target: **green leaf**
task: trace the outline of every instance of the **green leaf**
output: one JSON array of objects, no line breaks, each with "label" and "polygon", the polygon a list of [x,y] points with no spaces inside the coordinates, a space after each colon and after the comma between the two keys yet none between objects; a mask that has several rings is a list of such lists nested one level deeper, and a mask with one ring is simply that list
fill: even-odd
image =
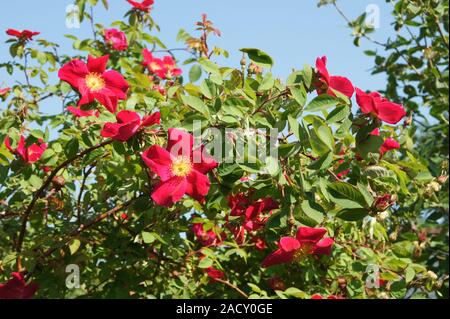
[{"label": "green leaf", "polygon": [[300,206],[302,210],[307,216],[313,220],[318,224],[322,223],[324,219],[325,212],[322,206],[321,206],[317,203],[309,199],[303,201]]},{"label": "green leaf", "polygon": [[264,77],[261,83],[258,88],[258,91],[266,91],[272,89],[275,83],[275,80],[272,74],[273,73],[267,73]]},{"label": "green leaf", "polygon": [[194,96],[182,95],[181,98],[184,104],[185,104],[204,115],[207,118],[209,118],[209,111],[207,107],[200,98]]},{"label": "green leaf", "polygon": [[153,243],[156,239],[156,238],[152,233],[143,231],[141,234],[142,238],[144,243],[149,244]]},{"label": "green leaf", "polygon": [[213,265],[213,261],[210,258],[206,257],[202,259],[201,259],[199,263],[199,268],[202,268],[203,269],[211,267]]},{"label": "green leaf", "polygon": [[347,208],[340,210],[335,216],[346,221],[358,221],[362,219],[369,214],[368,210],[364,208]]},{"label": "green leaf", "polygon": [[81,243],[80,240],[76,239],[74,239],[70,242],[69,247],[69,248],[71,255],[73,255],[77,252],[80,247]]},{"label": "green leaf", "polygon": [[329,185],[328,184],[328,189],[329,193],[332,197],[332,201],[333,201],[340,206],[344,208],[367,208],[367,204],[365,198],[358,189],[354,186],[350,184],[343,182],[335,182]]},{"label": "green leaf", "polygon": [[327,152],[327,153],[323,155],[317,160],[311,163],[308,167],[309,169],[316,170],[322,170],[326,169],[330,167],[333,161],[333,153],[331,152]]},{"label": "green leaf", "polygon": [[266,53],[258,49],[254,48],[244,48],[239,50],[242,52],[247,53],[251,61],[257,65],[263,67],[269,68],[273,66],[274,62],[272,58]]},{"label": "green leaf", "polygon": [[202,74],[202,68],[197,64],[196,64],[192,66],[189,72],[189,78],[191,83],[193,83],[200,79],[200,78]]},{"label": "green leaf", "polygon": [[317,112],[325,110],[333,106],[337,105],[340,101],[338,98],[325,94],[321,94],[316,97],[305,107],[305,111],[313,112]]}]

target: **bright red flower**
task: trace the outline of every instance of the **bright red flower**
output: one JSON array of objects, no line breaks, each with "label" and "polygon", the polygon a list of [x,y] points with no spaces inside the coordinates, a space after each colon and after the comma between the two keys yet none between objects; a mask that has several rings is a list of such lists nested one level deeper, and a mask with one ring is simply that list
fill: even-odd
[{"label": "bright red flower", "polygon": [[68,83],[80,93],[81,97],[78,103],[79,106],[91,103],[96,100],[107,108],[111,113],[115,113],[117,108],[118,100],[125,100],[127,97],[127,93],[129,86],[121,74],[114,70],[106,71],[106,67],[109,57],[107,55],[99,58],[95,58],[89,55],[87,64],[80,60],[76,59],[66,64],[60,69],[58,74],[60,79]]},{"label": "bright red flower", "polygon": [[222,233],[219,237],[216,232],[219,232],[218,228],[214,229],[210,229],[207,231],[205,231],[202,223],[194,223],[192,227],[192,231],[193,231],[196,237],[202,245],[203,246],[216,246],[220,244],[225,236],[226,235]]},{"label": "bright red flower", "polygon": [[158,75],[162,78],[171,78],[179,76],[182,74],[182,70],[181,69],[176,67],[176,64],[172,56],[164,56],[162,60],[165,68],[165,74],[163,74],[164,76]]},{"label": "bright red flower", "polygon": [[162,79],[169,79],[178,76],[182,74],[182,70],[176,67],[175,62],[171,56],[166,56],[162,59],[154,57],[152,53],[149,50],[145,49],[142,51],[144,62],[143,60],[143,65],[147,67],[151,73],[155,74]]},{"label": "bright red flower", "polygon": [[328,57],[324,56],[316,59],[317,82],[315,84],[316,89],[319,94],[324,94],[326,93],[332,96],[336,96],[333,90],[335,90],[339,92],[350,98],[351,98],[354,92],[354,88],[350,80],[345,77],[337,76],[330,76],[326,66]]},{"label": "bright red flower", "polygon": [[152,195],[153,200],[158,204],[164,206],[170,206],[178,201],[186,194],[197,200],[202,201],[209,191],[210,186],[210,182],[206,174],[211,170],[218,166],[217,162],[203,152],[203,146],[193,149],[194,145],[194,139],[192,135],[183,131],[173,128],[169,130],[169,141],[166,149],[156,145],[152,146],[146,151],[142,155],[143,160],[150,169],[160,177],[161,181],[154,191]]},{"label": "bright red flower", "polygon": [[225,273],[224,272],[217,269],[213,267],[210,267],[206,269],[207,276],[208,275],[211,279],[211,281],[215,281],[217,279],[222,279],[225,277]]},{"label": "bright red flower", "polygon": [[0,97],[2,97],[9,93],[11,89],[9,87],[5,87],[7,88],[0,89]]},{"label": "bright red flower", "polygon": [[274,290],[278,290],[282,291],[286,290],[286,288],[285,284],[282,279],[278,276],[274,276],[276,277],[271,277],[268,281],[269,287]]},{"label": "bright red flower", "polygon": [[8,35],[16,37],[20,40],[24,41],[29,40],[33,40],[33,37],[40,34],[40,32],[34,32],[29,30],[25,30],[21,31],[13,29],[8,29],[6,32]]},{"label": "bright red flower", "polygon": [[[380,156],[382,156],[387,152],[391,150],[398,149],[400,149],[401,146],[400,145],[398,142],[391,138],[387,138],[384,142],[380,148],[379,153],[380,151]],[[372,135],[378,136],[380,135],[379,130],[380,129],[376,129],[371,132]]]},{"label": "bright red flower", "polygon": [[144,0],[140,2],[135,1],[131,0],[127,0],[128,4],[129,3],[137,10],[145,12],[149,12],[151,8],[151,7],[154,3],[154,0]]},{"label": "bright red flower", "polygon": [[279,249],[278,249],[267,256],[262,263],[262,267],[267,267],[279,264],[288,263],[303,258],[308,255],[320,255],[324,254],[328,255],[331,254],[332,245],[334,244],[334,240],[328,237],[323,238],[326,233],[326,229],[321,228],[299,227],[298,229],[296,238],[290,237],[282,237],[278,243]]},{"label": "bright red flower", "polygon": [[406,114],[406,112],[401,104],[397,104],[390,101],[383,97],[377,92],[366,93],[358,88],[356,88],[356,97],[357,103],[360,107],[361,111],[366,114],[370,114],[389,124],[395,124],[399,122]]},{"label": "bright red flower", "polygon": [[74,115],[74,116],[79,118],[84,117],[89,117],[94,116],[98,118],[99,116],[99,111],[97,110],[83,110],[79,108],[77,108],[73,106],[68,106],[67,109],[68,111]]},{"label": "bright red flower", "polygon": [[[325,299],[346,299],[343,297],[334,295],[330,295]],[[324,299],[324,297],[319,294],[315,294],[311,296],[311,299]]]},{"label": "bright red flower", "polygon": [[112,46],[113,49],[119,51],[123,51],[127,49],[128,48],[128,44],[127,39],[125,33],[114,28],[110,29],[108,29],[104,30],[104,36],[105,40],[108,44]]},{"label": "bright red flower", "polygon": [[145,116],[142,121],[138,113],[131,111],[127,110],[123,110],[116,115],[117,123],[113,123],[109,122],[105,123],[103,130],[101,131],[101,135],[106,138],[111,138],[118,141],[125,142],[133,136],[143,128],[157,124],[160,124],[160,112],[157,112],[149,116]]},{"label": "bright red flower", "polygon": [[253,236],[252,241],[255,245],[255,248],[260,251],[263,251],[267,249],[267,245],[264,239],[260,237],[254,237]]},{"label": "bright red flower", "polygon": [[6,147],[11,153],[20,155],[23,160],[28,164],[36,163],[41,157],[44,152],[47,148],[47,144],[40,140],[39,139],[39,144],[33,144],[26,148],[26,141],[24,136],[21,136],[17,146],[14,150],[11,146],[10,142],[9,137],[6,137],[4,141]]},{"label": "bright red flower", "polygon": [[26,284],[23,274],[16,272],[11,273],[12,278],[5,283],[0,285],[0,299],[31,299],[38,289],[39,288],[37,284],[33,282]]}]

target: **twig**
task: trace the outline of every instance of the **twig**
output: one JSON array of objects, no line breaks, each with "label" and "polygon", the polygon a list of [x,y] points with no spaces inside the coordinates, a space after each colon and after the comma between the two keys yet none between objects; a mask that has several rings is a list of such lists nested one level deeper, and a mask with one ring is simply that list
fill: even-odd
[{"label": "twig", "polygon": [[47,178],[39,189],[35,193],[30,203],[25,210],[23,214],[22,222],[18,239],[17,244],[16,251],[19,255],[17,261],[19,272],[21,269],[21,259],[19,254],[21,253],[24,237],[25,236],[27,223],[30,216],[36,203],[50,184],[52,180],[58,173],[62,169],[71,164],[71,163],[87,154],[88,154],[97,149],[105,146],[113,142],[113,140],[107,140],[97,145],[87,149],[81,152],[72,158],[68,159],[55,168]]},{"label": "twig", "polygon": [[[135,201],[145,195],[141,195],[130,200],[122,204],[118,205],[110,210],[100,215],[88,222],[79,226],[75,229],[63,240],[64,244],[63,245],[67,244],[73,238],[77,236],[84,231],[90,228],[96,224],[112,215],[121,210],[131,205]],[[54,251],[58,249],[61,246],[50,248],[44,252],[43,257],[47,257],[51,255]]]},{"label": "twig", "polygon": [[226,285],[235,290],[241,295],[243,296],[243,297],[248,299],[250,297],[247,294],[238,287],[229,282],[230,281],[223,280],[219,278],[214,278],[213,280]]}]

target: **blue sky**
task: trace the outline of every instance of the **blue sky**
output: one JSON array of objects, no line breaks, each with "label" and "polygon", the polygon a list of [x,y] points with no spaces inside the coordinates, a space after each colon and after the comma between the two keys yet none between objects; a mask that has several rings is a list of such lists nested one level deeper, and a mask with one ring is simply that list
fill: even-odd
[{"label": "blue sky", "polygon": [[[305,63],[314,64],[315,58],[320,55],[327,55],[329,59],[329,69],[332,74],[347,76],[359,87],[372,90],[383,88],[386,84],[384,75],[371,76],[369,70],[373,64],[373,59],[364,55],[363,50],[372,49],[373,45],[363,40],[360,49],[353,45],[349,30],[344,21],[331,6],[317,8],[317,0],[280,0],[276,1],[262,0],[156,0],[152,15],[162,29],[158,36],[170,47],[179,47],[183,45],[174,41],[180,28],[192,33],[196,22],[204,12],[222,32],[222,37],[215,40],[213,44],[230,51],[230,58],[218,61],[225,65],[238,67],[241,54],[238,50],[244,47],[254,47],[262,49],[275,59],[274,74],[285,79],[293,68],[301,68]],[[72,2],[68,0],[25,0],[23,1],[5,1],[2,5],[2,12],[0,18],[0,63],[9,59],[8,47],[4,42],[8,38],[4,32],[7,28],[28,29],[42,32],[40,36],[61,44],[60,52],[71,53],[71,40],[65,38],[63,34],[73,34],[80,38],[91,37],[90,26],[85,21],[79,29],[68,29],[65,25],[65,11],[67,6]],[[391,34],[391,5],[382,0],[340,0],[340,5],[347,15],[353,18],[365,11],[367,5],[374,4],[380,7],[380,27],[375,34],[375,38],[382,40]],[[111,10],[107,11],[99,5],[95,11],[96,21],[107,26],[113,21],[121,19],[130,6],[125,0],[109,0]],[[14,79],[0,71],[0,86],[11,85]]]}]

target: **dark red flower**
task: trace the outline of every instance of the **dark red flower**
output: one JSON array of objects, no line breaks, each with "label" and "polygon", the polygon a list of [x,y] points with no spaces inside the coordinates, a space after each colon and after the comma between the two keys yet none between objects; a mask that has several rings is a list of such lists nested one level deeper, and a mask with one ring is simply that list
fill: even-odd
[{"label": "dark red flower", "polygon": [[361,111],[366,114],[370,114],[389,124],[395,124],[399,122],[406,114],[406,112],[401,104],[397,104],[390,101],[383,97],[377,92],[366,93],[358,88],[356,88],[356,97],[357,103],[360,107]]},{"label": "dark red flower", "polygon": [[308,255],[320,255],[324,254],[328,255],[331,254],[332,245],[334,244],[334,240],[328,237],[323,238],[326,233],[326,229],[321,228],[299,227],[298,229],[296,238],[290,237],[282,237],[278,243],[279,249],[273,252],[264,259],[262,263],[263,268],[279,264],[288,263],[303,258]]},{"label": "dark red flower", "polygon": [[134,9],[145,12],[149,12],[151,8],[151,7],[154,3],[154,0],[144,0],[140,2],[131,0],[128,0],[126,1],[134,7]]},{"label": "dark red flower", "polygon": [[0,299],[31,299],[38,289],[39,288],[37,284],[33,282],[26,284],[23,274],[16,272],[11,273],[12,278],[5,283],[0,285]]},{"label": "dark red flower", "polygon": [[286,290],[286,288],[285,284],[282,279],[278,276],[273,276],[275,277],[271,277],[268,281],[269,287],[274,290],[278,290],[282,291]]},{"label": "dark red flower", "polygon": [[96,100],[107,108],[111,113],[115,113],[117,108],[118,100],[125,100],[127,97],[127,93],[129,86],[121,74],[114,70],[105,71],[109,56],[107,55],[99,58],[95,58],[89,55],[87,64],[80,60],[76,59],[66,64],[60,69],[58,74],[60,79],[68,83],[80,93],[81,97],[78,103],[79,106],[91,103]]},{"label": "dark red flower", "polygon": [[389,194],[383,194],[385,195],[378,196],[375,200],[372,206],[378,211],[381,212],[385,211],[388,208],[394,204],[394,202],[391,195]]},{"label": "dark red flower", "polygon": [[8,35],[13,36],[17,38],[22,41],[33,40],[33,37],[40,34],[40,32],[34,32],[29,30],[25,30],[21,31],[13,29],[8,29],[6,32]]},{"label": "dark red flower", "polygon": [[225,277],[225,273],[224,272],[217,269],[213,267],[210,267],[206,269],[207,276],[211,278],[211,281],[216,281],[216,279],[222,279]]},{"label": "dark red flower", "polygon": [[316,59],[317,82],[316,80],[315,85],[318,94],[328,94],[332,96],[335,96],[334,90],[339,92],[350,98],[351,98],[354,92],[354,88],[350,80],[344,77],[338,76],[330,76],[326,66],[328,57],[324,56]]},{"label": "dark red flower", "polygon": [[158,204],[164,206],[170,206],[182,198],[186,194],[197,200],[202,201],[209,191],[210,186],[210,182],[206,174],[211,170],[218,166],[217,162],[203,152],[203,145],[193,150],[194,144],[194,139],[192,135],[183,131],[173,128],[169,130],[169,141],[166,149],[156,145],[152,146],[141,155],[147,166],[156,174],[160,177],[161,181],[154,191],[152,195],[153,200]]},{"label": "dark red flower", "polygon": [[127,110],[123,110],[116,115],[117,123],[113,123],[109,122],[105,123],[103,130],[101,131],[101,135],[106,138],[111,138],[118,141],[124,142],[133,136],[143,128],[157,124],[160,124],[160,112],[157,112],[149,116],[144,117],[142,121],[138,113],[131,111]]},{"label": "dark red flower", "polygon": [[113,49],[119,51],[123,51],[127,49],[128,48],[128,44],[127,39],[125,33],[114,28],[110,29],[108,29],[104,30],[104,36],[106,43],[107,43],[112,46]]},{"label": "dark red flower", "polygon": [[100,115],[98,110],[83,110],[79,108],[77,108],[73,106],[68,106],[67,109],[68,111],[74,115],[74,116],[79,118],[84,117],[89,117],[94,116],[98,118],[99,116]]},{"label": "dark red flower", "polygon": [[17,147],[13,149],[10,143],[9,137],[7,136],[4,141],[6,147],[11,153],[20,155],[20,156],[27,164],[31,164],[37,162],[41,157],[44,152],[47,148],[47,144],[40,140],[39,139],[39,144],[33,144],[26,148],[26,141],[24,136],[20,137]]}]

